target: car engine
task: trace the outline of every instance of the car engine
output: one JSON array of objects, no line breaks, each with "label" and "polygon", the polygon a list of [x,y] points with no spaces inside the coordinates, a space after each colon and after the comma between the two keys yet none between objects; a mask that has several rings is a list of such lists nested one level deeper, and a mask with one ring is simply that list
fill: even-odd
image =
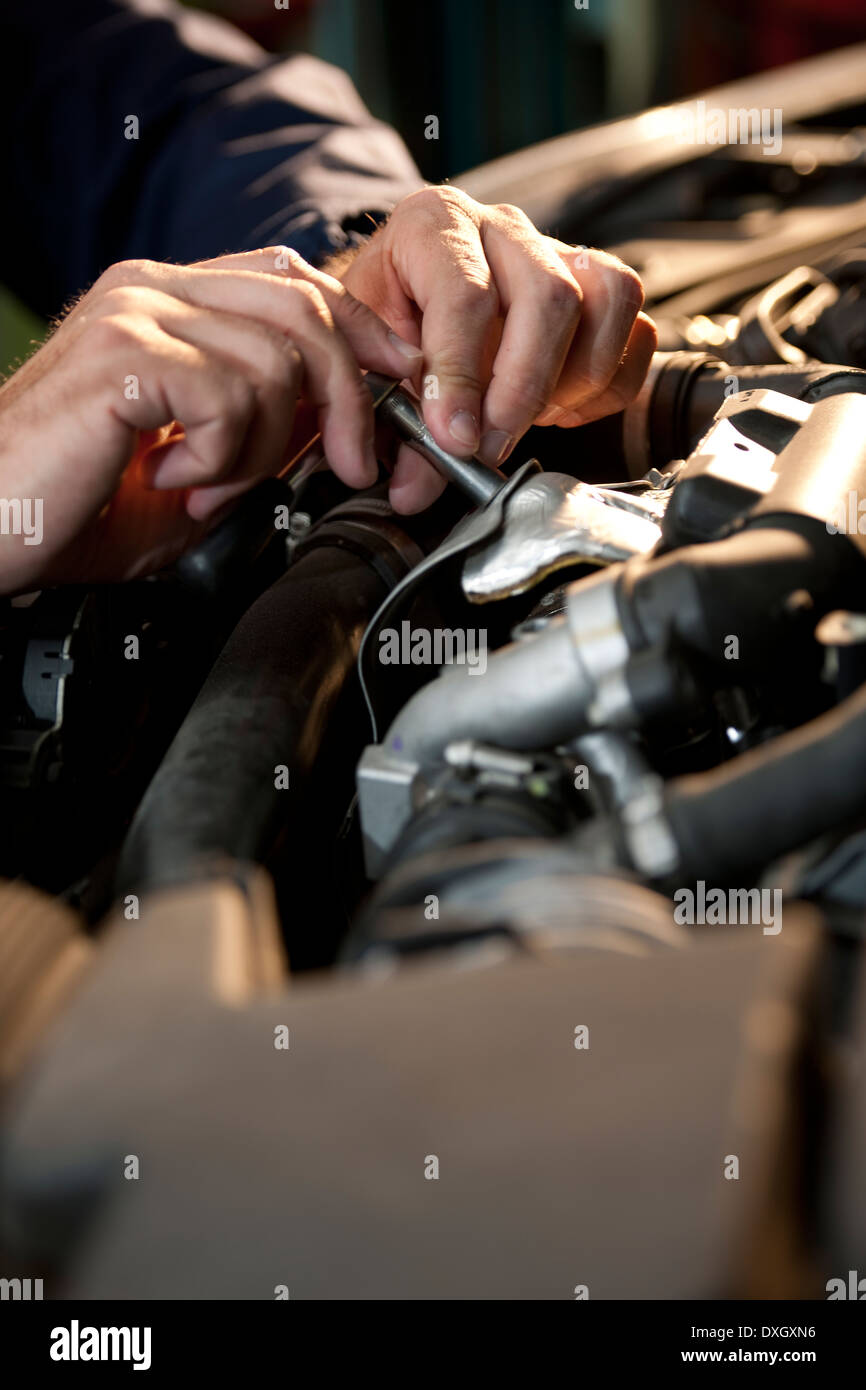
[{"label": "car engine", "polygon": [[[559,235],[612,249],[641,271],[661,342],[639,399],[618,414],[578,430],[532,429],[502,473],[434,456],[417,401],[398,383],[368,375],[379,424],[380,485],[352,495],[311,450],[286,477],[261,486],[172,570],[118,587],[45,590],[0,610],[0,1056],[7,1117],[0,1191],[3,1264],[73,1298],[428,1298],[825,1298],[831,1280],[865,1268],[866,1046],[866,245],[862,64],[853,50],[755,80],[761,103],[787,111],[780,148],[676,146],[657,110],[471,171],[461,182],[473,196],[514,201]],[[450,478],[445,495],[423,516],[400,518],[387,505],[387,462],[397,440],[413,440]]]}]

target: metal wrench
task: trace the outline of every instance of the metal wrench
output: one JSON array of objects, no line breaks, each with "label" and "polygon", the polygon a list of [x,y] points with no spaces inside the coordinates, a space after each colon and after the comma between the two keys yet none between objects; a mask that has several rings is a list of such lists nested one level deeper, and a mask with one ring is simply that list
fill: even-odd
[{"label": "metal wrench", "polygon": [[[552,571],[579,563],[605,565],[651,550],[658,541],[663,504],[655,498],[637,497],[583,483],[566,474],[531,472],[511,491],[494,535],[464,561],[462,585],[470,602],[481,603],[523,592]],[[463,459],[440,447],[425,424],[417,404],[395,379],[370,371],[364,376],[379,420],[390,424],[398,435],[460,489],[479,510],[477,518],[509,481],[505,474],[473,458]],[[282,477],[293,484],[323,464],[324,458],[318,437]]]},{"label": "metal wrench", "polygon": [[446,478],[460,488],[469,499],[479,506],[485,506],[507,481],[506,475],[472,458],[466,460],[440,447],[424,422],[415,402],[397,381],[373,372],[367,372],[365,381],[373,396],[377,417],[393,426],[398,436],[425,458]]}]

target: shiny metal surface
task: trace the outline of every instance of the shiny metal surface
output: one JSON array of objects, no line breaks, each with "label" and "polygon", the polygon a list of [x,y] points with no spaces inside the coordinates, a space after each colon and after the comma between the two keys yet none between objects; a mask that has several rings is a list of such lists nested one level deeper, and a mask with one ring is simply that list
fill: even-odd
[{"label": "shiny metal surface", "polygon": [[458,457],[440,446],[426,425],[415,402],[398,383],[378,374],[369,372],[364,379],[374,395],[374,402],[380,419],[392,425],[401,439],[409,444],[478,506],[486,505],[507,480],[504,474],[475,460]]},{"label": "shiny metal surface", "polygon": [[481,551],[468,557],[464,565],[462,583],[467,599],[479,604],[524,592],[552,572],[579,562],[605,566],[650,551],[659,539],[662,505],[657,499],[628,495],[586,485],[565,474],[543,473],[527,479],[509,501],[501,532]]}]

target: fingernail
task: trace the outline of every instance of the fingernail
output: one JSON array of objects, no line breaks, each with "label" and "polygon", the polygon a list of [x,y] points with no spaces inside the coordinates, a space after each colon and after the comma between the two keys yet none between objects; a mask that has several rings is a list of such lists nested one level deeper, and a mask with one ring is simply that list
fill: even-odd
[{"label": "fingernail", "polygon": [[478,423],[474,415],[466,410],[459,410],[451,416],[449,423],[450,434],[463,446],[475,449],[479,446],[480,435]]},{"label": "fingernail", "polygon": [[478,452],[479,459],[486,464],[494,466],[502,462],[512,447],[513,437],[507,432],[503,430],[488,430],[483,434]]},{"label": "fingernail", "polygon": [[393,345],[401,354],[410,359],[416,361],[423,357],[423,351],[398,335],[394,331],[389,331],[388,336],[389,340]]}]

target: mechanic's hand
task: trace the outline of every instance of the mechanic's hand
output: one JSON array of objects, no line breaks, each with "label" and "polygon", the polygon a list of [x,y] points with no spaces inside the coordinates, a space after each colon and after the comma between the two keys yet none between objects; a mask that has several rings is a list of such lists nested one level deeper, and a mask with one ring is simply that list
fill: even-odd
[{"label": "mechanic's hand", "polygon": [[[331,467],[349,486],[369,486],[377,477],[372,403],[358,364],[404,378],[421,358],[342,285],[282,248],[276,247],[185,266],[133,260],[111,267],[71,311],[45,345],[0,389],[0,499],[24,501],[29,534],[0,534],[0,593],[14,593],[45,583],[129,578],[166,565],[203,534],[217,512],[261,477],[276,474],[319,426]],[[306,429],[292,438],[299,407],[306,408]],[[36,541],[36,502],[41,506],[42,538]]]},{"label": "mechanic's hand", "polygon": [[[465,457],[477,453],[487,463],[500,464],[532,423],[574,427],[624,407],[639,391],[656,345],[655,326],[640,310],[644,297],[638,275],[615,257],[596,250],[580,250],[540,233],[518,208],[482,205],[452,186],[426,188],[403,199],[386,223],[339,274],[344,284],[400,334],[423,349],[423,370],[412,378],[423,399],[424,418],[441,446]],[[392,477],[391,500],[397,511],[419,511],[441,492],[444,481],[416,452],[403,445]]]}]

